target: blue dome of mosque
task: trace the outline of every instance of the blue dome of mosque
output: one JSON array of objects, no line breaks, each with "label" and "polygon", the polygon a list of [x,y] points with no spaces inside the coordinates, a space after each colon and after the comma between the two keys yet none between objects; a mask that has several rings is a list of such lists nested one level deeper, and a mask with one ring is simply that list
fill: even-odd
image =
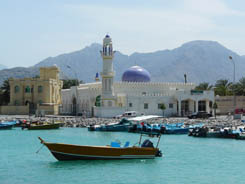
[{"label": "blue dome of mosque", "polygon": [[131,67],[124,72],[122,76],[122,81],[125,82],[150,82],[151,78],[150,73],[146,70],[143,68],[139,66],[133,66]]}]

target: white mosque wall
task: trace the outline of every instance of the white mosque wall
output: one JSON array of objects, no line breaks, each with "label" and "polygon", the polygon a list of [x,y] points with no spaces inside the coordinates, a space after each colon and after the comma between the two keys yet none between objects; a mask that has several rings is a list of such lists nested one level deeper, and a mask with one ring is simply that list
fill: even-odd
[{"label": "white mosque wall", "polygon": [[95,117],[110,118],[116,117],[118,115],[122,115],[126,110],[125,108],[121,107],[94,107],[93,106],[94,110]]},{"label": "white mosque wall", "polygon": [[146,95],[144,96],[129,96],[127,97],[128,105],[126,109],[128,111],[135,111],[140,115],[157,115],[162,116],[163,114],[163,112],[160,108],[159,110],[158,104],[165,104],[166,109],[164,111],[164,116],[170,116],[177,115],[177,101],[175,100],[170,96],[158,96]]},{"label": "white mosque wall", "polygon": [[[206,91],[202,94],[192,94],[191,90],[195,88],[195,85],[191,83],[159,83],[151,82],[147,83],[127,82],[114,82],[114,92],[116,96],[124,96],[125,100],[124,101],[123,108],[113,109],[106,109],[102,112],[101,116],[105,116],[108,112],[108,116],[117,115],[123,111],[119,109],[122,109],[125,111],[136,111],[140,114],[144,114],[149,115],[149,114],[162,115],[162,110],[157,108],[159,103],[164,103],[167,109],[164,111],[164,115],[167,116],[177,115],[177,101],[182,100],[193,100],[193,105],[191,102],[190,109],[194,109],[194,101],[207,100],[214,101],[214,96],[213,91]],[[76,99],[76,114],[82,114],[86,113],[88,116],[92,115],[92,109],[95,104],[96,97],[101,94],[101,82],[97,82],[93,83],[80,84],[77,88],[76,86],[69,88],[71,89],[62,90],[62,107],[60,111],[63,114],[71,114],[73,110],[73,99]],[[148,109],[143,108],[145,103],[148,103]],[[129,103],[133,103],[133,107],[129,107]]]}]

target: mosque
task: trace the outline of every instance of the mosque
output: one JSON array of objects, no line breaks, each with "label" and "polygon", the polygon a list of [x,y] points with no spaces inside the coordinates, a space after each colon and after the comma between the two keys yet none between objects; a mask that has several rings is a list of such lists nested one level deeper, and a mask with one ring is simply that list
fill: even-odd
[{"label": "mosque", "polygon": [[[194,112],[201,111],[212,112],[212,105],[214,101],[214,91],[199,91],[195,90],[195,84],[191,83],[175,83],[155,82],[151,82],[151,75],[147,70],[139,66],[133,66],[126,70],[123,74],[120,82],[114,81],[115,72],[113,68],[113,59],[115,51],[113,51],[112,38],[107,34],[103,40],[103,49],[101,52],[101,56],[103,60],[103,67],[100,74],[101,82],[99,78],[99,74],[97,73],[95,78],[95,82],[82,84],[61,91],[62,95],[62,106],[60,109],[60,114],[65,114],[82,115],[100,117],[115,117],[129,111],[135,111],[139,115],[163,115],[167,117],[172,116],[184,116]],[[164,103],[165,110],[161,110]]]}]

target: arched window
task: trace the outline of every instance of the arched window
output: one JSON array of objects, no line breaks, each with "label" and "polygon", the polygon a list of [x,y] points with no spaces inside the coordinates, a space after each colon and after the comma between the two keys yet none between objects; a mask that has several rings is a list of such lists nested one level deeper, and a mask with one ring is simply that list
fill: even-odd
[{"label": "arched window", "polygon": [[25,91],[25,93],[30,93],[31,91],[30,87],[28,86],[26,86]]},{"label": "arched window", "polygon": [[19,92],[19,86],[15,86],[14,90],[16,94],[17,93]]},{"label": "arched window", "polygon": [[42,86],[38,86],[38,93],[42,93],[43,89],[43,87]]}]

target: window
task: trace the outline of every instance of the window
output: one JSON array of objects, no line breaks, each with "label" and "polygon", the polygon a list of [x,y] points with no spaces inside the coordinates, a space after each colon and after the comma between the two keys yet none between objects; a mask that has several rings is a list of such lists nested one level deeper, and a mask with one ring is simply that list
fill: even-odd
[{"label": "window", "polygon": [[133,104],[131,103],[129,103],[129,107],[133,107]]},{"label": "window", "polygon": [[30,87],[28,86],[26,86],[25,91],[25,93],[30,93],[31,91]]},{"label": "window", "polygon": [[144,103],[144,109],[148,109],[148,103]]},{"label": "window", "polygon": [[19,92],[19,86],[15,86],[14,90],[16,94],[17,93]]},{"label": "window", "polygon": [[146,94],[146,92],[142,92],[142,95],[145,96]]},{"label": "window", "polygon": [[38,86],[38,93],[42,93],[43,89],[43,87],[42,86]]},{"label": "window", "polygon": [[169,103],[169,108],[173,108],[173,103]]}]

